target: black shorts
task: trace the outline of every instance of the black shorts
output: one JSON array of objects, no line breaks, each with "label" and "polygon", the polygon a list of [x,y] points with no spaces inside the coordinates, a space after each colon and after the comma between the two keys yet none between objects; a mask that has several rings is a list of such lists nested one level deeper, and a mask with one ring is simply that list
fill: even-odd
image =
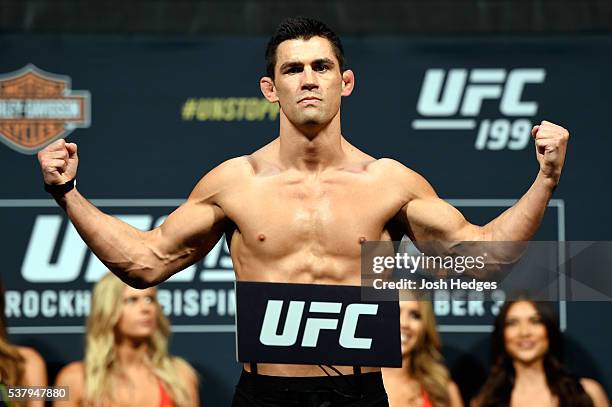
[{"label": "black shorts", "polygon": [[235,390],[232,407],[258,407],[262,406],[271,407],[331,407],[335,406],[366,407],[388,407],[388,401],[380,372],[366,373],[354,375],[307,377],[284,377],[253,374],[243,370]]}]

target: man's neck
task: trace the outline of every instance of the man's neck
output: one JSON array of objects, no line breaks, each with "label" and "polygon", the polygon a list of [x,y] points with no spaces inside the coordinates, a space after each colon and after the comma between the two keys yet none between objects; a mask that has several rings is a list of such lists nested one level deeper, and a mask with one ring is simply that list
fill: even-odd
[{"label": "man's neck", "polygon": [[339,112],[337,117],[327,124],[323,126],[301,126],[299,129],[286,119],[281,121],[280,132],[280,160],[283,165],[288,168],[295,168],[301,171],[308,172],[320,172],[330,167],[339,165],[345,159],[345,152],[343,149],[343,140],[340,128]]}]

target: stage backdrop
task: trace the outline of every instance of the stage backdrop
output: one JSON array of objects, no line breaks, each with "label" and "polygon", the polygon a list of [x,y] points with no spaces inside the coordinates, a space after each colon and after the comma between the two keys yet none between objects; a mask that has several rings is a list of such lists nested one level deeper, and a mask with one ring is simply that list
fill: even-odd
[{"label": "stage backdrop", "polygon": [[[257,81],[263,75],[266,38],[118,37],[0,34],[0,165],[1,276],[7,287],[7,315],[12,341],[37,348],[48,362],[52,381],[60,366],[83,357],[83,324],[89,308],[90,288],[105,271],[42,188],[42,180],[34,152],[62,135],[79,144],[78,190],[104,210],[144,230],[154,226],[183,201],[201,177],[226,159],[250,153],[278,136],[278,107],[263,100]],[[611,240],[609,208],[612,193],[606,182],[611,173],[609,126],[612,88],[612,37],[548,38],[476,38],[362,37],[344,39],[348,63],[356,76],[356,89],[342,104],[343,134],[350,142],[374,156],[395,158],[425,176],[441,196],[457,206],[471,222],[484,224],[513,203],[529,187],[538,170],[530,134],[531,125],[547,119],[568,128],[572,135],[562,179],[536,239],[541,240]],[[171,351],[189,360],[201,375],[201,396],[204,406],[228,406],[241,366],[235,361],[233,272],[225,241],[221,241],[204,260],[180,273],[159,288],[159,298],[174,327]],[[466,398],[471,396],[486,374],[490,323],[500,306],[462,300],[435,302],[447,361]],[[558,301],[556,305],[569,342],[567,361],[577,374],[597,378],[612,392],[612,333],[609,329],[612,303],[577,303]]]}]

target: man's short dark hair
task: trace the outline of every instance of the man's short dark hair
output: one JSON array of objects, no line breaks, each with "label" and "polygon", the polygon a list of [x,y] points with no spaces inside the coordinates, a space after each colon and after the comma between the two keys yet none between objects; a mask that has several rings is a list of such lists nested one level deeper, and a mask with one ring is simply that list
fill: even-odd
[{"label": "man's short dark hair", "polygon": [[274,79],[274,69],[276,64],[277,56],[276,52],[279,44],[287,40],[298,39],[308,40],[313,37],[318,36],[327,39],[331,44],[335,55],[338,61],[341,73],[345,70],[345,61],[343,48],[340,39],[328,26],[321,22],[307,17],[292,17],[286,19],[280,23],[275,32],[269,41],[267,46],[265,55],[267,76]]}]

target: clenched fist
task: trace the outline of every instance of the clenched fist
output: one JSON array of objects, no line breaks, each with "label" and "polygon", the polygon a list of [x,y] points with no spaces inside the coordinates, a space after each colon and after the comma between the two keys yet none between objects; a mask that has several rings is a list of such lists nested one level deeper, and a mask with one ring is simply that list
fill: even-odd
[{"label": "clenched fist", "polygon": [[63,139],[59,139],[46,147],[42,150],[37,155],[41,168],[43,174],[44,182],[49,185],[59,185],[64,184],[76,177],[78,163],[77,146],[75,143],[68,143]]},{"label": "clenched fist", "polygon": [[540,166],[540,171],[545,178],[550,180],[555,187],[558,184],[562,169],[565,159],[567,144],[569,137],[569,132],[563,127],[547,121],[542,121],[540,125],[534,126],[531,133],[535,140],[536,152],[536,156]]}]

